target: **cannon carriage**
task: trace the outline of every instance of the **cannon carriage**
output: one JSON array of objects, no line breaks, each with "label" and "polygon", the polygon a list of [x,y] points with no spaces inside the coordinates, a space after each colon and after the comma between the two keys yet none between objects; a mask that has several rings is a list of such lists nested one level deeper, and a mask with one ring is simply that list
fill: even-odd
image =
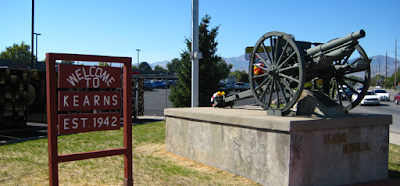
[{"label": "cannon carriage", "polygon": [[[347,112],[358,105],[361,101],[369,88],[370,76],[370,60],[365,52],[359,44],[358,39],[365,37],[365,30],[359,30],[343,37],[332,40],[324,44],[300,41],[296,41],[293,36],[282,32],[271,32],[267,33],[260,38],[255,45],[250,57],[249,68],[249,77],[250,89],[240,93],[220,99],[215,99],[214,105],[218,107],[224,107],[232,102],[243,99],[254,97],[258,105],[276,115],[287,115],[293,111],[293,107],[298,101],[305,87],[321,93],[343,107],[343,111]],[[360,87],[358,91],[356,87]]]}]

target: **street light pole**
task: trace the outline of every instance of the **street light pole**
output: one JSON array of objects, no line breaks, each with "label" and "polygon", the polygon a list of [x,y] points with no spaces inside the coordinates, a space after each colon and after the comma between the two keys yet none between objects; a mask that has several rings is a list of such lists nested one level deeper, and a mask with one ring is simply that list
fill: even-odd
[{"label": "street light pole", "polygon": [[[135,119],[138,119],[138,99],[139,89],[138,91],[139,86],[138,86],[139,84],[138,79],[139,81],[138,77],[138,74],[135,74],[136,78],[134,79],[136,79],[135,84],[135,91],[136,89],[135,94]],[[137,53],[137,68],[139,72],[139,51],[141,51],[140,49],[136,49]]]},{"label": "street light pole", "polygon": [[137,53],[137,67],[139,71],[139,51],[142,51],[140,49],[136,49]]},{"label": "street light pole", "polygon": [[199,0],[192,0],[192,11],[191,40],[191,57],[192,71],[191,78],[192,76],[191,93],[191,108],[198,107],[199,103],[199,61],[202,57],[201,51],[200,53],[199,50],[199,27],[198,23],[199,5]]},{"label": "street light pole", "polygon": [[34,47],[33,45],[34,43],[33,39],[34,41],[34,0],[32,0],[32,15],[31,19],[32,17],[31,28],[31,48],[32,46],[31,55],[31,61],[30,68],[32,69],[34,68],[33,64],[34,66],[33,62],[34,64],[34,57],[33,53]]},{"label": "street light pole", "polygon": [[37,68],[38,56],[38,51],[37,53],[38,47],[38,35],[42,35],[39,33],[34,33],[36,36],[36,62],[34,66]]}]

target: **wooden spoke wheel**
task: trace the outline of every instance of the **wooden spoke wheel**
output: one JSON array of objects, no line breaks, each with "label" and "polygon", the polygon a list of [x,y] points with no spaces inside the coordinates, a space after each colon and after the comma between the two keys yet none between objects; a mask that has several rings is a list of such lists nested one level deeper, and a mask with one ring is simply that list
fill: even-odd
[{"label": "wooden spoke wheel", "polygon": [[253,95],[258,104],[266,110],[278,110],[282,112],[282,115],[287,115],[292,110],[290,110],[298,100],[303,90],[305,78],[305,68],[304,59],[295,42],[291,35],[281,32],[269,32],[261,37],[256,44],[250,57],[249,68],[249,77],[250,87]]},{"label": "wooden spoke wheel", "polygon": [[370,82],[370,64],[371,60],[367,56],[367,55],[360,45],[356,45],[353,52],[344,58],[340,60],[334,62],[333,65],[335,68],[334,72],[329,84],[330,87],[329,92],[330,97],[335,100],[341,105],[343,106],[346,112],[354,108],[359,105],[368,90]]}]

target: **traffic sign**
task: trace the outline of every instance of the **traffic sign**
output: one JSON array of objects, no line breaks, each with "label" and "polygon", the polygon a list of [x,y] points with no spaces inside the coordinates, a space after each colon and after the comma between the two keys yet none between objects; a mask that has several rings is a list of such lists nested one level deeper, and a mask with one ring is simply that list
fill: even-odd
[{"label": "traffic sign", "polygon": [[[248,60],[249,60],[254,49],[254,47],[246,47],[245,52],[245,59]],[[257,51],[257,53],[261,55],[264,59],[267,59],[265,51],[262,47],[259,47]],[[272,52],[271,51],[271,48],[268,46],[266,47],[265,47],[268,53]],[[256,58],[258,58],[257,55]]]}]

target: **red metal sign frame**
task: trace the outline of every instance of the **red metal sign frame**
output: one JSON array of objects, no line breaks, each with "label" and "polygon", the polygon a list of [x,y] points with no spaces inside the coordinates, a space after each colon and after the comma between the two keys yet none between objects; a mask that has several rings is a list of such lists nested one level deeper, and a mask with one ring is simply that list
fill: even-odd
[{"label": "red metal sign frame", "polygon": [[[124,186],[133,186],[132,169],[132,114],[131,101],[132,97],[131,72],[131,57],[115,57],[91,55],[70,54],[54,53],[46,53],[46,82],[47,104],[47,114],[49,161],[49,185],[54,186],[59,184],[58,173],[58,163],[63,162],[72,161],[118,155],[124,155]],[[103,150],[59,155],[58,152],[57,133],[58,119],[56,68],[56,60],[84,61],[122,63],[123,67],[123,107],[124,145],[123,148]],[[122,84],[117,81],[104,78],[107,74],[106,72],[103,77],[102,86],[107,85],[106,88],[112,88],[108,85]],[[75,78],[80,75],[85,76],[82,72],[82,75],[78,70],[78,76],[75,71]],[[99,88],[101,84],[94,84],[99,85],[99,87],[93,87],[89,84],[89,88]],[[91,76],[90,72],[86,73],[86,77]],[[86,88],[88,84],[79,84]],[[75,85],[70,88],[77,88]]]}]

